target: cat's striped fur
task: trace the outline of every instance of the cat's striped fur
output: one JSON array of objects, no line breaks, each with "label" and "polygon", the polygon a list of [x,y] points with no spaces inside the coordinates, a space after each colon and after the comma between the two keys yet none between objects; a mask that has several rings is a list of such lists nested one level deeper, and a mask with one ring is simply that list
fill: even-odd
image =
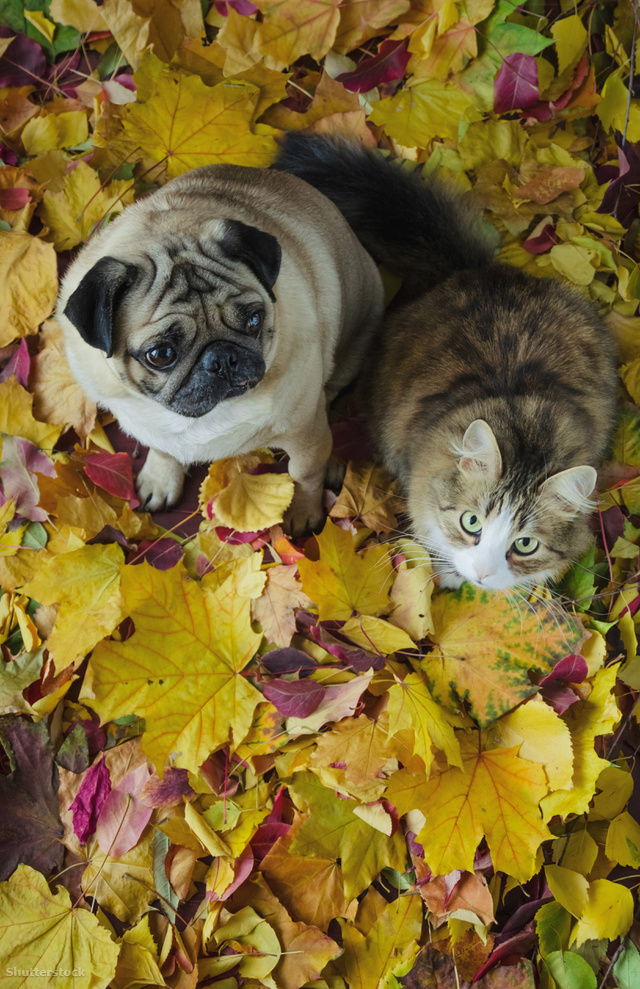
[{"label": "cat's striped fur", "polygon": [[443,582],[456,587],[464,579],[488,589],[557,578],[586,547],[589,537],[585,514],[610,434],[614,410],[615,364],[613,345],[605,327],[587,298],[554,279],[536,279],[512,267],[492,261],[492,252],[458,202],[432,182],[425,183],[378,153],[322,137],[289,134],[275,166],[307,180],[336,204],[375,259],[403,277],[404,282],[375,341],[363,377],[374,434],[385,460],[403,484],[414,531],[440,566]]}]

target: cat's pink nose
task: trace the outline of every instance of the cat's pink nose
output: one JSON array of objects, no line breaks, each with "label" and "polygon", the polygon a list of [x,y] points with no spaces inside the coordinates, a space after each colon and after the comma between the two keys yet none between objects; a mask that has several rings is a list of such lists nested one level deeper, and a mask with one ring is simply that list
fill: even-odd
[{"label": "cat's pink nose", "polygon": [[484,568],[476,568],[477,575],[477,579],[481,581],[493,575],[493,571],[486,567]]}]

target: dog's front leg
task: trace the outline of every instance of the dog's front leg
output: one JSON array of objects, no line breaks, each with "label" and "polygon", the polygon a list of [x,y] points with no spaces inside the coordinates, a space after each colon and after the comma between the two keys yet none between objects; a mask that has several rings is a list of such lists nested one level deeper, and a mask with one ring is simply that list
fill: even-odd
[{"label": "dog's front leg", "polygon": [[324,406],[317,410],[316,418],[308,422],[306,427],[277,441],[273,446],[279,446],[289,454],[289,473],[295,483],[295,488],[293,500],[284,517],[284,527],[291,535],[296,536],[319,529],[324,521],[323,492],[326,471],[332,447],[332,438]]},{"label": "dog's front leg", "polygon": [[168,508],[178,503],[181,497],[184,483],[185,471],[182,465],[170,455],[150,448],[143,467],[137,477],[137,487],[142,509],[153,512],[163,508]]}]

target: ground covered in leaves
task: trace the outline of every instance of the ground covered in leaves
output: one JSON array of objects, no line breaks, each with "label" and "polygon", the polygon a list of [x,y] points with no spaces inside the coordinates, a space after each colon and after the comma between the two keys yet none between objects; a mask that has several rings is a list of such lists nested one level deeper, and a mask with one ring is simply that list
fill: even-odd
[{"label": "ground covered in leaves", "polygon": [[[556,0],[302,0],[34,0],[3,0],[0,4],[0,354],[1,501],[0,696],[0,983],[4,986],[144,986],[293,989],[449,989],[474,983],[486,989],[638,989],[640,931],[633,919],[640,851],[633,772],[639,735],[635,712],[640,673],[634,616],[640,604],[640,317],[638,16],[629,0],[572,3]],[[578,286],[605,312],[620,351],[620,412],[615,441],[600,478],[601,504],[593,519],[595,546],[558,587],[530,598],[436,588],[425,552],[402,533],[402,504],[392,482],[376,464],[356,396],[344,397],[334,414],[335,454],[348,465],[343,491],[327,495],[328,521],[319,537],[291,543],[279,525],[293,490],[284,465],[265,450],[194,473],[183,504],[168,516],[137,512],[133,481],[142,454],[84,398],[67,371],[53,312],[59,276],[76,246],[138,196],[192,167],[220,161],[268,167],[280,132],[293,129],[344,135],[434,172],[474,202],[497,232],[502,258],[540,277],[561,277]]]}]

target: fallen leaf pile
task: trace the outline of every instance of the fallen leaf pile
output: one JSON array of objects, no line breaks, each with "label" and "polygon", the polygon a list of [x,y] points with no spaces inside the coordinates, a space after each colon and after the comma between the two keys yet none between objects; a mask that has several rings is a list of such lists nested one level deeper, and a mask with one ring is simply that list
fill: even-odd
[{"label": "fallen leaf pile", "polygon": [[[0,502],[0,982],[7,987],[216,987],[220,989],[453,989],[473,984],[483,989],[638,989],[640,928],[634,920],[640,861],[640,835],[633,772],[638,746],[640,555],[640,115],[638,14],[630,0],[526,0],[235,0],[3,0],[0,25]],[[481,210],[504,260],[542,278],[559,276],[580,289],[605,314],[620,353],[620,403],[615,441],[601,475],[592,549],[556,587],[529,597],[437,588],[426,552],[404,534],[401,494],[373,458],[356,392],[343,397],[332,414],[336,455],[348,466],[342,492],[327,495],[328,521],[317,537],[290,541],[280,526],[293,489],[284,463],[268,450],[215,464],[192,478],[191,492],[172,515],[139,512],[134,483],[140,452],[86,399],[68,371],[53,313],[59,278],[76,247],[141,195],[192,167],[219,162],[268,167],[287,129],[343,135],[438,176]]]}]

